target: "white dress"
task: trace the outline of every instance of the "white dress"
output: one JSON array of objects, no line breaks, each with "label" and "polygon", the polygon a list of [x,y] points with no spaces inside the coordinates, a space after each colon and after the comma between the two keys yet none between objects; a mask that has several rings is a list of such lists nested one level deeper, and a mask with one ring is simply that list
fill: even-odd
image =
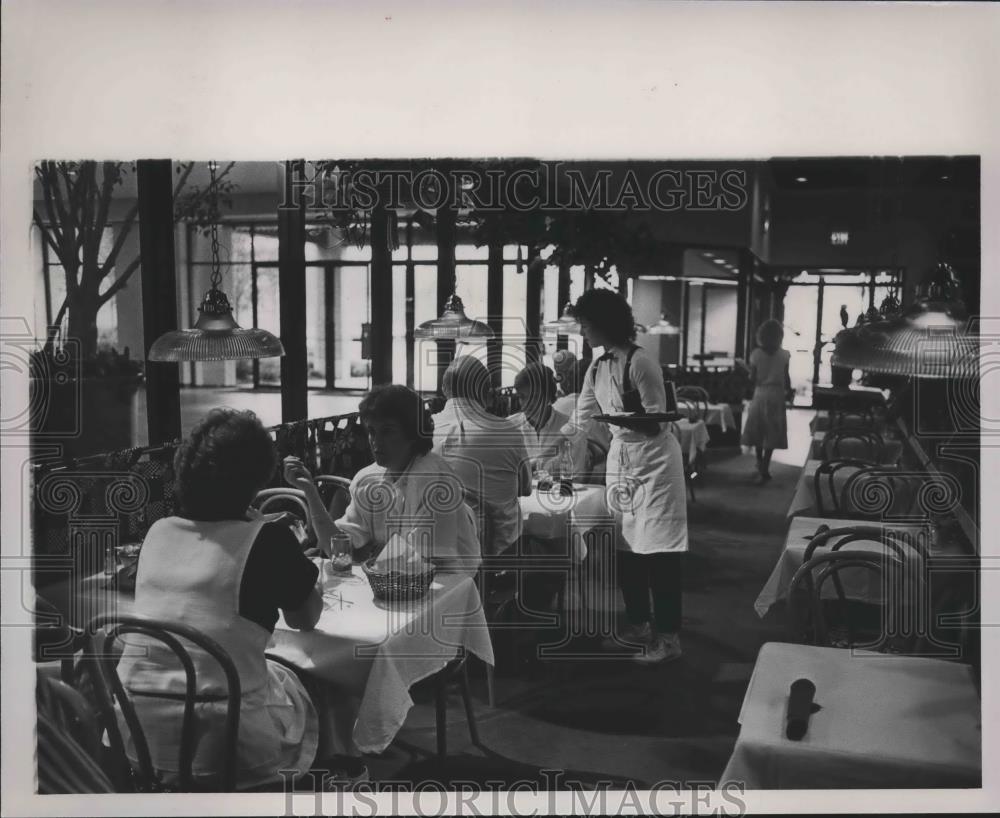
[{"label": "white dress", "polygon": [[787,350],[779,349],[770,354],[758,347],[751,352],[749,362],[755,374],[755,390],[747,414],[747,418],[741,438],[742,445],[773,449],[787,449],[787,424],[785,404],[785,380],[791,354]]},{"label": "white dress", "polygon": [[[622,528],[617,547],[636,553],[681,552],[688,550],[686,502],[682,451],[668,424],[661,424],[658,433],[653,437],[617,426],[611,426],[612,441],[608,457],[606,479],[608,508]],[[595,359],[586,373],[577,405],[577,421],[582,424],[597,414],[622,411],[621,395],[627,350],[614,350],[614,360]],[[666,412],[666,400],[662,374],[658,365],[639,347],[631,358],[630,383],[639,393],[646,412]]]}]

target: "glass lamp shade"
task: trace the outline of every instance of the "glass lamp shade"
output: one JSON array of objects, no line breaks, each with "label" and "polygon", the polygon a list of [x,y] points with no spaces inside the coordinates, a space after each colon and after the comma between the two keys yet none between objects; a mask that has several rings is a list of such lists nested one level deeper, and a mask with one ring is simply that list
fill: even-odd
[{"label": "glass lamp shade", "polygon": [[870,315],[855,328],[838,333],[832,365],[885,374],[921,378],[976,378],[979,373],[979,349],[977,337],[966,333],[966,311],[961,299],[959,283],[953,269],[948,264],[939,264],[922,287],[922,295],[902,316],[898,316],[899,302],[893,297],[887,297],[881,307],[881,317],[870,310]]},{"label": "glass lamp shade", "polygon": [[870,372],[929,379],[978,377],[979,367],[977,339],[948,327],[931,329],[915,326],[906,318],[895,322],[872,325],[838,335],[836,349],[832,357],[832,365]]},{"label": "glass lamp shade", "polygon": [[194,328],[167,332],[158,338],[151,346],[148,358],[153,361],[167,362],[254,359],[283,356],[285,352],[280,340],[270,332],[259,328],[244,329],[239,327],[232,314],[232,310],[227,298],[220,290],[213,289],[208,292],[199,310],[200,314]]},{"label": "glass lamp shade", "polygon": [[555,332],[560,335],[579,335],[581,332],[581,327],[574,315],[572,304],[567,302],[559,319],[548,322],[543,326],[546,331]]},{"label": "glass lamp shade", "polygon": [[494,338],[494,332],[488,325],[482,322],[468,318],[464,310],[464,306],[460,298],[453,294],[448,300],[440,317],[422,323],[414,330],[414,337],[420,339],[474,341],[480,339]]},{"label": "glass lamp shade", "polygon": [[648,328],[648,334],[661,335],[679,335],[681,331],[679,327],[670,321],[665,314],[661,314],[659,321]]}]

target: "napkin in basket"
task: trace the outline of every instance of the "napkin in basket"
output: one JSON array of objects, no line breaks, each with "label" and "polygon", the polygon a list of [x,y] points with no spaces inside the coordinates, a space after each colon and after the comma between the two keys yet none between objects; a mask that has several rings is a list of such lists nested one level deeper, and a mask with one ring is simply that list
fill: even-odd
[{"label": "napkin in basket", "polygon": [[428,570],[429,563],[413,545],[409,537],[405,538],[394,532],[389,538],[385,546],[372,563],[372,568],[379,573],[421,574]]}]

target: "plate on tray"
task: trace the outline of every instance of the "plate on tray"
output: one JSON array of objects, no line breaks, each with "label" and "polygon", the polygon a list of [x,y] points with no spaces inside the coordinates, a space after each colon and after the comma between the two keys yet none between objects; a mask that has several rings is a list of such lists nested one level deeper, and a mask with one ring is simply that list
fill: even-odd
[{"label": "plate on tray", "polygon": [[632,413],[618,413],[614,414],[603,414],[594,416],[595,420],[609,424],[626,426],[638,423],[657,422],[655,423],[675,422],[681,420],[684,416],[679,413],[650,413],[639,415]]}]

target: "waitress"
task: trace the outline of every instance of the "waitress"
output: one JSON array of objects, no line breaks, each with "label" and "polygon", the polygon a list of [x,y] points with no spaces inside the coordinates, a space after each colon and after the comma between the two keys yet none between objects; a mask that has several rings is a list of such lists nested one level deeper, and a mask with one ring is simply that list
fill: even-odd
[{"label": "waitress", "polygon": [[[608,645],[640,645],[644,650],[634,658],[643,664],[673,660],[682,656],[679,637],[682,615],[681,556],[688,548],[684,474],[680,444],[665,423],[635,421],[625,426],[611,425],[612,437],[607,465],[608,505],[621,528],[618,540],[618,580],[625,604],[627,625]],[[595,415],[628,412],[662,413],[666,411],[665,389],[659,365],[635,343],[635,324],[631,307],[623,297],[610,290],[588,290],[576,301],[575,313],[584,337],[593,348],[602,347],[605,353],[594,360],[586,372],[578,400],[576,423],[583,424]]]}]

